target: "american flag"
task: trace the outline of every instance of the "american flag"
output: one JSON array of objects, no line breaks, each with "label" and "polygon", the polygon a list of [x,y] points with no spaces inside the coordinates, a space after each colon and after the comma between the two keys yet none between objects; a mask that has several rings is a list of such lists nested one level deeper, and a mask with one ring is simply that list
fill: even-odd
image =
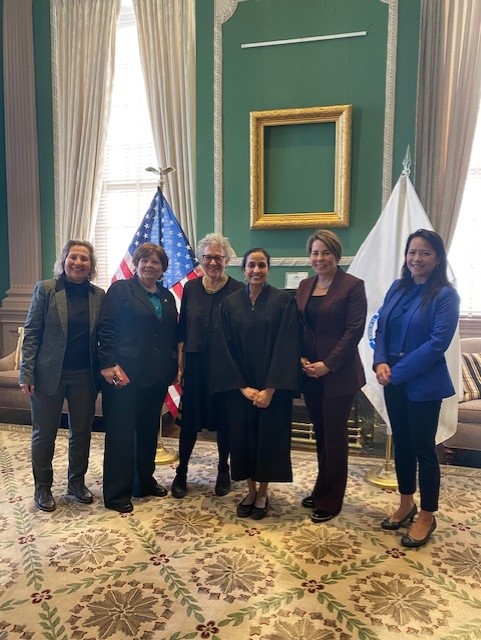
[{"label": "american flag", "polygon": [[[114,275],[112,281],[132,278],[134,274],[134,268],[132,257],[137,247],[146,242],[152,242],[163,247],[169,259],[169,266],[163,277],[163,285],[173,293],[179,311],[184,286],[187,281],[201,276],[203,272],[189,242],[171,209],[159,187],[129,246],[126,253]],[[165,402],[171,414],[175,418],[178,408],[181,392],[180,384],[170,386]]]}]

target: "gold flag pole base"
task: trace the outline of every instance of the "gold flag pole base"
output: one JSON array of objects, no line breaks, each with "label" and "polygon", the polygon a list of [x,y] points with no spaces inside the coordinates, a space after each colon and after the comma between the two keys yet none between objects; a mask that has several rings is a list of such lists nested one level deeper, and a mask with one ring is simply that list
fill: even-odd
[{"label": "gold flag pole base", "polygon": [[157,446],[155,460],[155,464],[169,464],[176,461],[178,458],[177,452],[170,451],[163,446],[162,438],[160,438]]},{"label": "gold flag pole base", "polygon": [[384,466],[377,471],[370,471],[365,476],[365,481],[370,484],[379,488],[397,490],[398,486],[397,479],[391,459],[392,441],[392,435],[386,435],[386,452]]}]

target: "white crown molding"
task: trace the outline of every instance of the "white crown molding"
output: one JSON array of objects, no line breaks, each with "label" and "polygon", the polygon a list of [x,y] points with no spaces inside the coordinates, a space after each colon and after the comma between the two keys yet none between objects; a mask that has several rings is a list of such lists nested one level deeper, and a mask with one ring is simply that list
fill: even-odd
[{"label": "white crown molding", "polygon": [[[310,267],[310,259],[307,257],[271,257],[270,262],[270,267],[287,267],[291,268],[296,267]],[[353,259],[353,256],[343,256],[339,263],[342,266],[346,266],[350,265]],[[241,266],[242,262],[242,257],[236,257],[229,260],[229,266]]]}]

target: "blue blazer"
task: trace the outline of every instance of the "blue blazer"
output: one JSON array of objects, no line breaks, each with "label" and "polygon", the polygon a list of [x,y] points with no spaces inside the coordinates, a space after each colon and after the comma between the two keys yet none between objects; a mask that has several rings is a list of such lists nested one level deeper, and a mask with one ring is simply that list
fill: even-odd
[{"label": "blue blazer", "polygon": [[[459,317],[459,297],[454,287],[444,286],[438,294],[425,305],[421,305],[421,297],[417,297],[403,318],[401,340],[401,350],[398,355],[400,359],[391,369],[391,383],[395,385],[405,384],[409,400],[416,401],[434,400],[452,396],[455,392],[447,367],[444,354],[450,344],[456,329]],[[402,296],[398,280],[393,283],[388,291],[381,310],[376,333],[373,369],[379,364],[388,362],[386,331],[390,314]]]}]

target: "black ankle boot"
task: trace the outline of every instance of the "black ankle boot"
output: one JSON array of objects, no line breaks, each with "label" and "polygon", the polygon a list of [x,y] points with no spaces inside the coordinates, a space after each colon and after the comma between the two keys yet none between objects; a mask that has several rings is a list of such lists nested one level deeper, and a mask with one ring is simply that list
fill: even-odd
[{"label": "black ankle boot", "polygon": [[218,496],[225,496],[230,492],[231,488],[230,471],[228,466],[222,470],[218,467],[218,473],[215,486],[215,494]]},{"label": "black ankle boot", "polygon": [[187,480],[186,482],[187,475],[186,471],[181,471],[177,470],[176,475],[173,481],[171,488],[171,493],[174,498],[180,499],[184,498],[187,493]]}]

